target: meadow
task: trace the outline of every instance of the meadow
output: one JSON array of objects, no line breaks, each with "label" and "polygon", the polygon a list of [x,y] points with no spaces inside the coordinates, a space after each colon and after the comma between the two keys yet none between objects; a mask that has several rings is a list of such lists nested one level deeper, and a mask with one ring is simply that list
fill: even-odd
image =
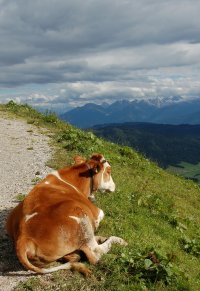
[{"label": "meadow", "polygon": [[172,174],[162,169],[131,148],[124,146],[120,146],[97,137],[91,132],[85,132],[59,120],[54,113],[41,114],[27,105],[18,105],[11,101],[5,105],[0,105],[0,113],[5,114],[11,118],[21,118],[37,126],[51,138],[51,145],[54,149],[54,154],[47,164],[53,168],[57,169],[73,162],[73,157],[77,154],[87,157],[96,152],[102,153],[110,162],[112,166],[113,178],[116,184],[116,193],[108,194],[96,193],[97,205],[105,211],[105,217],[100,226],[97,234],[107,236],[115,235],[124,238],[128,243],[128,247],[114,246],[110,252],[102,257],[101,261],[97,265],[93,266],[85,262],[92,271],[92,276],[87,278],[78,273],[69,271],[62,271],[44,276],[37,276],[19,284],[16,290],[120,290],[170,290],[191,290],[196,291],[200,289],[200,185]]}]

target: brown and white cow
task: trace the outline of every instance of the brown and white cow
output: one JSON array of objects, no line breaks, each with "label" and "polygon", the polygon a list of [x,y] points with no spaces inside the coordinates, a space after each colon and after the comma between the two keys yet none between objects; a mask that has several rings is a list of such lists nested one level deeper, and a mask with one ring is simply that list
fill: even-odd
[{"label": "brown and white cow", "polygon": [[[101,256],[110,250],[112,243],[116,243],[122,245],[126,245],[125,241],[118,237],[112,236],[107,239],[100,237],[95,237],[94,233],[104,216],[104,212],[91,202],[88,198],[93,191],[100,190],[113,192],[115,189],[115,185],[111,176],[111,167],[101,154],[95,154],[87,161],[80,157],[75,158],[75,165],[53,172],[33,188],[32,190],[20,204],[12,210],[7,220],[7,231],[10,236],[15,242],[17,256],[22,265],[27,269],[39,273],[47,273],[56,271],[62,269],[75,269],[87,275],[90,271],[82,263],[77,262],[80,258],[78,252],[83,251],[91,264],[97,263]],[[46,264],[56,261],[61,258],[67,260],[68,262],[55,267],[45,268]]]}]

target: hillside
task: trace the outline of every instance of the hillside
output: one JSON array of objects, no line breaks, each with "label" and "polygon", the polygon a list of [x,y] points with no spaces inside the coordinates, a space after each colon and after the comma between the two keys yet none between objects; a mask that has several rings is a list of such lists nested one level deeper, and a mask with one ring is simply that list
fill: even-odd
[{"label": "hillside", "polygon": [[30,279],[25,283],[19,284],[17,290],[139,290],[200,290],[200,232],[199,228],[200,220],[200,187],[192,182],[173,176],[160,168],[130,148],[117,145],[96,137],[92,132],[84,132],[62,122],[53,114],[43,115],[26,106],[18,106],[12,102],[7,105],[0,105],[0,114],[5,111],[15,118],[24,118],[29,123],[48,129],[48,133],[56,150],[48,165],[54,168],[59,168],[71,162],[74,155],[78,154],[89,156],[94,152],[102,152],[110,162],[113,170],[113,175],[117,188],[114,194],[97,194],[97,204],[105,211],[105,217],[101,224],[98,233],[105,236],[115,235],[120,236],[127,240],[129,247],[113,247],[109,254],[105,255],[97,266],[89,266],[94,275],[87,279],[83,278],[80,274],[63,271],[46,276],[39,276]]},{"label": "hillside", "polygon": [[[200,125],[175,125],[144,123],[124,123],[122,124],[108,124],[96,126],[92,128],[93,132],[97,135],[119,144],[129,146],[135,149],[157,163],[162,167],[167,168],[171,166],[175,167],[178,172],[186,177],[195,179],[198,181],[200,178],[199,167],[196,174],[194,170],[194,175],[190,177],[190,173],[184,174],[184,171],[180,172],[186,164],[192,164],[194,169],[200,162]],[[183,161],[185,164],[181,164]]]},{"label": "hillside", "polygon": [[178,96],[167,98],[159,98],[143,100],[137,100],[129,101],[125,100],[117,101],[111,104],[105,104],[99,105],[92,103],[85,104],[84,106],[73,109],[65,113],[60,115],[60,118],[80,128],[92,127],[97,124],[113,123],[136,122],[149,122],[153,123],[176,124],[200,124],[200,98],[186,100]]}]

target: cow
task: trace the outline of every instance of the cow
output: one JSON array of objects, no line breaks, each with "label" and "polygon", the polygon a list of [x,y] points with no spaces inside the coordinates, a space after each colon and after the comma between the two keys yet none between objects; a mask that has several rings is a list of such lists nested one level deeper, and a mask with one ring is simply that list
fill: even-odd
[{"label": "cow", "polygon": [[[115,191],[115,184],[111,175],[111,167],[108,161],[106,161],[102,154],[94,154],[88,161],[78,155],[75,159],[75,164],[73,165],[51,173],[33,188],[23,201],[18,204],[10,213],[7,220],[6,227],[8,235],[14,240],[17,256],[22,265],[27,269],[41,274],[48,273],[63,269],[67,269],[76,270],[86,275],[90,275],[90,270],[82,263],[79,262],[80,258],[80,253],[84,253],[91,264],[95,264],[100,260],[101,256],[109,251],[113,243],[124,245],[128,244],[121,238],[114,236],[107,238],[101,237],[94,234],[104,216],[104,212],[88,199],[92,192],[99,190],[113,192]],[[47,264],[60,260],[65,260],[65,263],[52,267],[46,268]]]}]

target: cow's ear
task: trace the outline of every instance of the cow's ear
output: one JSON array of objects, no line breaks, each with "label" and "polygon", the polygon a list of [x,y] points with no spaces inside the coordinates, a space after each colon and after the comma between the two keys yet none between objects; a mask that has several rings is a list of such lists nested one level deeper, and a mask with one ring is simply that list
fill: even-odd
[{"label": "cow's ear", "polygon": [[86,162],[86,159],[80,156],[76,156],[75,155],[74,160],[75,165],[76,165]]},{"label": "cow's ear", "polygon": [[94,174],[97,174],[101,171],[102,167],[101,163],[96,163],[93,168],[94,169],[92,169]]},{"label": "cow's ear", "polygon": [[91,159],[96,161],[100,162],[103,157],[103,155],[101,154],[96,153],[92,155]]}]

